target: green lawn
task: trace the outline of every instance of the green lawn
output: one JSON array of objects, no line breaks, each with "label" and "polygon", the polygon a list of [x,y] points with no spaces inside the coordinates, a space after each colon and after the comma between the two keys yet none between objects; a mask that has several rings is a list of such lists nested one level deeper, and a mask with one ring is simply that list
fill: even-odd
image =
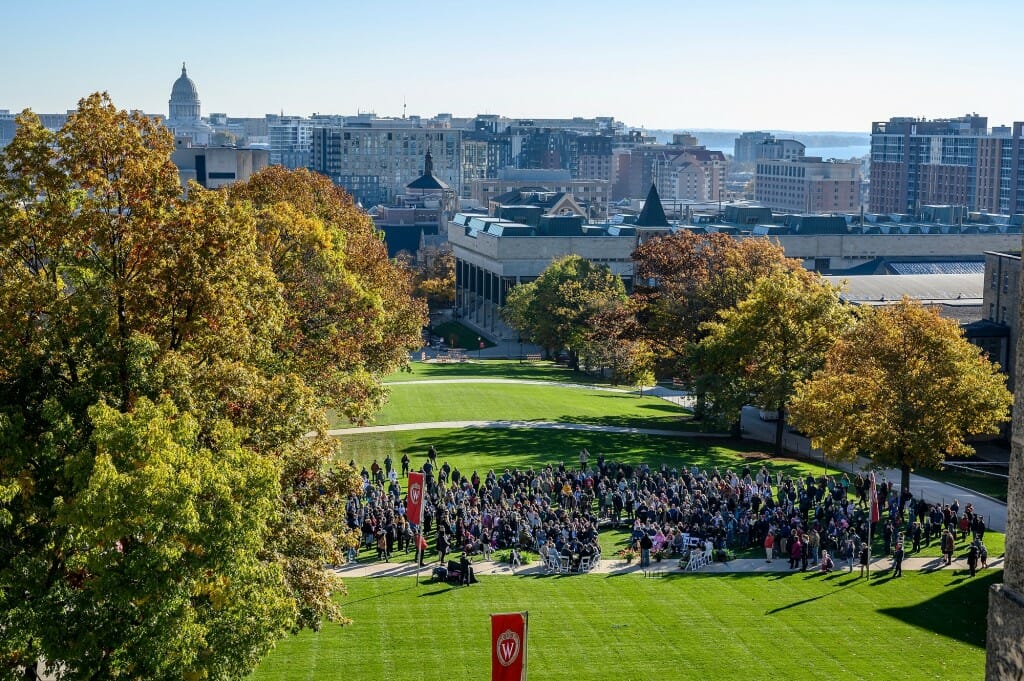
[{"label": "green lawn", "polygon": [[409,364],[409,371],[396,372],[388,377],[387,381],[403,381],[454,378],[499,378],[577,383],[608,383],[606,379],[574,371],[551,362],[520,362],[516,360],[476,360],[471,357],[469,361],[463,363],[447,364],[414,361]]},{"label": "green lawn", "polygon": [[480,342],[483,342],[485,348],[493,347],[494,343],[487,338],[458,322],[448,321],[433,327],[432,331],[433,335],[443,338],[448,347],[461,348],[474,351],[480,347]]},{"label": "green lawn", "polygon": [[999,500],[1005,503],[1007,499],[1008,489],[1008,478],[1001,478],[981,473],[974,473],[960,468],[948,467],[941,470],[927,469],[920,469],[915,472],[923,476],[935,480],[955,484]]},{"label": "green lawn", "polygon": [[984,674],[987,589],[1002,578],[998,571],[973,578],[951,573],[909,574],[897,581],[882,575],[868,582],[841,572],[830,574],[728,575],[672,574],[660,579],[645,579],[637,574],[620,575],[484,577],[473,587],[459,588],[407,578],[351,579],[342,612],[354,621],[346,628],[331,625],[284,640],[269,654],[252,679],[282,681],[374,679],[396,681],[484,679],[489,675],[489,612],[529,611],[529,678],[622,681],[692,679],[977,679]]},{"label": "green lawn", "polygon": [[[579,431],[518,428],[511,429],[468,428],[464,429],[431,429],[341,436],[342,458],[368,468],[374,459],[382,463],[389,453],[398,468],[403,453],[408,453],[414,471],[421,466],[431,445],[437,449],[439,466],[445,461],[469,476],[475,469],[483,477],[488,469],[540,467],[564,462],[568,466],[578,465],[578,451],[585,447],[590,451],[592,463],[601,452],[610,460],[660,467],[662,463],[677,468],[694,465],[705,470],[715,466],[737,470],[746,465],[743,456],[754,457],[749,464],[755,473],[760,466],[765,446],[759,443],[719,439],[653,436]],[[793,475],[820,474],[823,470],[819,465],[789,459],[768,461],[769,468]]]},{"label": "green lawn", "polygon": [[505,383],[414,383],[392,384],[388,403],[373,421],[374,425],[462,420],[527,420],[564,422],[660,429],[695,430],[700,425],[691,422],[688,410],[659,398],[638,396],[630,393],[546,385]]}]

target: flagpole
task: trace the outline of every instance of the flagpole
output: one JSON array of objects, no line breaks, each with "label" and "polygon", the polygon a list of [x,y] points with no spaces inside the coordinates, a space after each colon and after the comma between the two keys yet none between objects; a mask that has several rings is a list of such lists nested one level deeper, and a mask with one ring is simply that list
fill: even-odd
[{"label": "flagpole", "polygon": [[421,568],[422,566],[422,522],[417,526],[416,541],[416,585],[418,586]]}]

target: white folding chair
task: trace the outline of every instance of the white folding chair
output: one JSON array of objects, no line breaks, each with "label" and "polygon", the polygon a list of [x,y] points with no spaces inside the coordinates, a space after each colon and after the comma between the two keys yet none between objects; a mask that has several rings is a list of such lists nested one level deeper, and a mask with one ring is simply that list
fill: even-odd
[{"label": "white folding chair", "polygon": [[579,570],[582,573],[589,572],[591,567],[591,556],[583,556],[580,561]]},{"label": "white folding chair", "polygon": [[569,556],[559,555],[559,572],[567,574],[571,571],[571,559]]}]

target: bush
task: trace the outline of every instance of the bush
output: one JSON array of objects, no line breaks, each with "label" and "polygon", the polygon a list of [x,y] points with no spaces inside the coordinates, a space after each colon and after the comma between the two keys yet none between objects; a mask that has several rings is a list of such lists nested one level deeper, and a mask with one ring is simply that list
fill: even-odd
[{"label": "bush", "polygon": [[[500,563],[512,563],[511,549],[498,551],[493,554],[494,561]],[[528,565],[534,562],[534,555],[529,552],[521,550],[518,550],[520,565]]]}]

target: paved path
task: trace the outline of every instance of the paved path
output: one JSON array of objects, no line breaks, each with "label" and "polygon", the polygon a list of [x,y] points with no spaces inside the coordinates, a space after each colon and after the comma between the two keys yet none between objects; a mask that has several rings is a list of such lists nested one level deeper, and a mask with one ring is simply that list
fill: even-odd
[{"label": "paved path", "polygon": [[357,427],[329,430],[327,435],[338,436],[373,433],[434,429],[483,428],[512,429],[520,428],[599,432],[697,438],[724,438],[729,436],[721,433],[707,433],[678,430],[635,428],[631,427],[559,422],[505,420],[464,420],[386,425]]},{"label": "paved path", "polygon": [[[342,577],[411,577],[417,574],[414,563],[398,563],[362,562],[348,564],[336,568],[332,571]],[[770,563],[762,559],[736,559],[723,563],[712,563],[697,572],[712,574],[747,573],[783,573],[800,571],[788,569],[788,559],[777,559]],[[645,577],[650,571],[657,575],[685,572],[680,568],[678,558],[659,562],[654,561],[649,569],[641,568],[636,562],[628,563],[622,560],[603,560],[591,571],[595,574],[637,574]],[[512,568],[507,564],[479,560],[472,563],[476,575],[521,576],[534,576],[547,573],[543,565],[538,562],[529,565]],[[904,560],[903,567],[907,572],[968,571],[966,558],[956,558],[950,566],[945,566],[941,558],[917,558],[911,557]],[[872,561],[871,571],[874,575],[891,569],[891,558],[880,558]],[[424,565],[419,572],[421,579],[430,579],[432,569],[439,564],[435,562]],[[1003,557],[989,559],[988,569],[1002,569]],[[838,561],[836,573],[846,572],[845,561]],[[859,574],[859,568],[855,565],[852,573]],[[818,572],[817,568],[809,568],[808,573]]]}]

